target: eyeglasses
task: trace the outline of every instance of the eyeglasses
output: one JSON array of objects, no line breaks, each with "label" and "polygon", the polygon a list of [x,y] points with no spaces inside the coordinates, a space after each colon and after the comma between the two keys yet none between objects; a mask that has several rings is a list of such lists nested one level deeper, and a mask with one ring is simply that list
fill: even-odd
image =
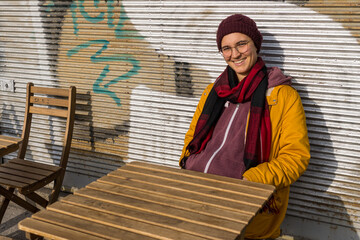
[{"label": "eyeglasses", "polygon": [[235,47],[225,46],[220,49],[220,51],[224,58],[225,57],[230,57],[232,53],[232,49],[234,48],[237,52],[242,54],[248,51],[248,43],[251,41],[241,41],[237,43],[236,43]]}]

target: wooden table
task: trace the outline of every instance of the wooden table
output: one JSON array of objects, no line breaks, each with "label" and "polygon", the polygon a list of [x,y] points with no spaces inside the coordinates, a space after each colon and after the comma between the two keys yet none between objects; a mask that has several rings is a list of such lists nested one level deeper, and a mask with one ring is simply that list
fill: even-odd
[{"label": "wooden table", "polygon": [[29,239],[33,234],[51,239],[123,239],[127,240],[166,239],[183,239],[187,240],[198,239],[242,239],[245,227],[272,194],[274,190],[273,186],[197,172],[145,163],[132,162],[114,171],[70,195],[62,199],[19,223],[19,228],[26,232]]},{"label": "wooden table", "polygon": [[15,151],[19,148],[19,146],[22,141],[22,139],[20,138],[13,137],[2,135],[0,135],[0,157],[2,157],[5,155]]}]

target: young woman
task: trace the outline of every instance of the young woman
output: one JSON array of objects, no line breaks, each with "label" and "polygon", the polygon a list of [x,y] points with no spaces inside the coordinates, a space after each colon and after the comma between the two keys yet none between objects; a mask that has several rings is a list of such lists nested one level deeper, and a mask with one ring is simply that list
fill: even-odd
[{"label": "young woman", "polygon": [[201,97],[188,131],[185,136],[184,146],[180,160],[180,166],[187,169],[268,184],[276,186],[276,192],[260,212],[247,227],[245,238],[250,239],[270,239],[277,238],[280,234],[280,226],[285,216],[289,195],[289,186],[296,181],[307,168],[310,157],[310,148],[308,139],[305,115],[300,97],[295,89],[291,87],[291,78],[284,75],[278,67],[267,68],[264,62],[258,55],[262,42],[262,36],[253,20],[239,13],[228,17],[220,23],[217,33],[217,46],[228,66],[215,82],[207,87]]}]

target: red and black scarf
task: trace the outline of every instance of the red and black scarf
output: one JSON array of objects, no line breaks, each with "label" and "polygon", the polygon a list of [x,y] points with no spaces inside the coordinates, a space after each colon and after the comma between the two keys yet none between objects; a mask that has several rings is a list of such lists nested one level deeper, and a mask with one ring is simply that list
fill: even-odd
[{"label": "red and black scarf", "polygon": [[[260,163],[268,161],[270,152],[271,138],[271,130],[269,108],[266,99],[266,92],[268,84],[267,70],[264,61],[259,57],[256,63],[253,67],[248,76],[239,83],[236,73],[228,66],[223,73],[219,76],[210,92],[196,126],[193,139],[187,147],[190,154],[195,154],[201,152],[205,147],[207,143],[210,139],[215,126],[223,110],[226,100],[235,103],[243,103],[251,100],[250,113],[246,137],[245,149],[243,159],[246,169],[256,166]],[[185,169],[186,157],[181,162],[181,166]]]}]

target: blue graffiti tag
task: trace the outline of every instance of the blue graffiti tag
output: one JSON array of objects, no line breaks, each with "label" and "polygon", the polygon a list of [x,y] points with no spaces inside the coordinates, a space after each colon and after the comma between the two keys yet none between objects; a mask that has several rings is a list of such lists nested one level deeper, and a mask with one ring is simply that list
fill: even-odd
[{"label": "blue graffiti tag", "polygon": [[[116,62],[128,62],[134,67],[126,73],[104,84],[104,80],[110,71],[110,65],[108,64],[104,67],[101,73],[93,85],[93,89],[94,93],[105,94],[111,97],[116,102],[117,106],[121,106],[120,100],[117,96],[115,92],[109,90],[109,86],[117,83],[122,80],[128,79],[139,72],[140,66],[139,61],[135,59],[132,55],[126,54],[115,54],[108,56],[100,56],[107,48],[109,41],[103,39],[91,40],[85,43],[79,44],[67,52],[67,56],[70,58],[75,54],[76,54],[83,49],[95,44],[101,44],[103,47],[90,57],[92,63]],[[120,17],[115,28],[114,19],[114,0],[107,0],[107,12],[100,12],[97,16],[93,17],[90,16],[85,9],[84,4],[84,0],[80,0],[78,1],[73,1],[70,8],[73,22],[74,33],[77,37],[79,33],[78,18],[76,9],[79,9],[82,17],[87,21],[96,24],[104,20],[107,15],[107,25],[109,29],[114,29],[115,37],[119,39],[129,38],[130,39],[143,39],[143,37],[138,35],[136,31],[123,30],[124,22],[129,19],[126,14],[122,5],[120,7]],[[99,7],[99,0],[94,0],[93,5],[97,10]]]},{"label": "blue graffiti tag", "polygon": [[[115,12],[114,4],[114,0],[107,0],[107,9],[106,13],[107,19],[107,24],[109,29],[115,28],[115,37],[119,39],[129,38],[134,39],[144,39],[144,37],[140,35],[135,31],[127,30],[123,30],[124,22],[129,19],[126,14],[126,13],[122,4],[120,6],[120,15],[118,23],[115,27],[114,20],[114,10]],[[74,35],[78,35],[79,30],[78,21],[76,10],[78,8],[82,16],[88,21],[92,23],[98,23],[105,20],[105,12],[100,12],[96,17],[91,17],[85,9],[84,4],[84,0],[77,1],[73,1],[70,7],[73,21]],[[99,0],[94,0],[93,6],[98,9]]]},{"label": "blue graffiti tag", "polygon": [[46,4],[45,2],[43,6],[46,7],[45,12],[49,12],[48,13],[52,11],[53,9],[54,7],[55,9],[55,5],[54,1],[48,1]]},{"label": "blue graffiti tag", "polygon": [[[84,4],[84,0],[79,0],[79,9],[82,16],[88,21],[92,23],[97,23],[105,19],[104,18],[105,13],[103,12],[102,12],[97,16],[95,17],[91,17],[86,11],[83,5]],[[98,7],[99,0],[94,0],[94,4],[95,8],[99,8]]]},{"label": "blue graffiti tag", "polygon": [[130,55],[126,54],[115,54],[110,56],[102,57],[100,56],[105,49],[106,51],[109,41],[105,40],[92,40],[85,43],[79,45],[68,51],[67,56],[70,57],[77,53],[81,50],[86,48],[94,44],[100,44],[104,45],[94,54],[90,58],[93,63],[108,62],[120,61],[132,63],[133,67],[130,71],[120,76],[119,76],[105,84],[101,85],[103,83],[104,79],[109,71],[109,66],[108,64],[104,67],[102,72],[97,79],[93,85],[93,92],[101,94],[105,94],[111,97],[115,101],[118,106],[121,106],[120,100],[117,96],[116,93],[109,90],[109,86],[117,83],[122,80],[128,79],[132,76],[138,73],[139,69],[141,68],[139,65],[139,61],[135,59]]},{"label": "blue graffiti tag", "polygon": [[140,68],[139,61],[135,59],[130,55],[126,54],[116,54],[108,56],[101,57],[102,52],[107,49],[107,46],[110,42],[106,40],[92,40],[85,43],[79,45],[68,51],[67,56],[70,57],[82,50],[94,44],[102,44],[102,48],[90,57],[92,63],[110,62],[119,61],[128,62],[132,64],[133,68],[129,71],[123,75],[119,76],[105,84],[102,84],[105,78],[110,71],[109,68],[109,63],[104,67],[102,72],[97,79],[93,85],[93,89],[94,93],[105,94],[109,96],[116,102],[117,106],[121,106],[120,100],[117,96],[115,92],[109,90],[109,86],[117,83],[122,80],[128,79],[132,76],[138,73]]}]

